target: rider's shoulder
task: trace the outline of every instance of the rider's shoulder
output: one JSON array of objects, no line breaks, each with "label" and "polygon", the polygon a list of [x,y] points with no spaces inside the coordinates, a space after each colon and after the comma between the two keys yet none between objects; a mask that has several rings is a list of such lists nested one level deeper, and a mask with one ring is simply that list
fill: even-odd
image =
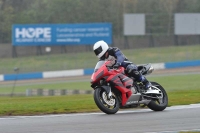
[{"label": "rider's shoulder", "polygon": [[117,47],[111,47],[109,49],[114,51],[118,51],[121,50]]}]

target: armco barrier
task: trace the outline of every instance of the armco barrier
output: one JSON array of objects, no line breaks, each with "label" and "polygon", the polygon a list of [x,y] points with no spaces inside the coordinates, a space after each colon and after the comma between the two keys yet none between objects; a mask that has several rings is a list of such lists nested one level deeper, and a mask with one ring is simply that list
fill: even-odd
[{"label": "armco barrier", "polygon": [[5,81],[12,80],[18,80],[33,79],[38,79],[43,78],[42,72],[37,72],[35,73],[30,73],[16,74],[6,74],[4,75],[4,79]]},{"label": "armco barrier", "polygon": [[[30,79],[34,79],[51,78],[61,77],[78,76],[90,75],[92,74],[94,69],[92,68],[90,69],[83,69],[71,70],[53,71],[44,72],[26,73],[12,74],[8,74],[0,75],[0,81],[20,80]],[[167,69],[176,68],[189,67],[200,66],[200,60],[192,60],[190,61],[176,62],[158,63],[152,63],[152,67],[153,66],[155,70],[158,69]]]},{"label": "armco barrier", "polygon": [[6,93],[0,93],[0,96],[3,96],[1,97],[6,96],[62,96],[67,95],[82,94],[93,94],[93,90],[92,89],[90,90],[71,90],[63,89],[59,90],[55,89],[27,89],[26,92],[15,92],[14,94]]},{"label": "armco barrier", "polygon": [[169,62],[165,63],[165,69],[176,68],[189,67],[200,66],[200,60],[193,60],[191,61],[176,62]]},{"label": "armco barrier", "polygon": [[49,89],[27,89],[26,92],[26,96],[57,96],[66,95],[81,94],[92,94],[93,92],[93,90],[69,90],[63,89],[59,90]]}]

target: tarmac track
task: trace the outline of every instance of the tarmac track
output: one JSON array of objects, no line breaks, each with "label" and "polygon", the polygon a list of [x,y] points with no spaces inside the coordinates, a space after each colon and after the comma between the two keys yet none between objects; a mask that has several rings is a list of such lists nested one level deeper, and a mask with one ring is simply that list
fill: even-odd
[{"label": "tarmac track", "polygon": [[139,109],[123,110],[114,115],[109,115],[102,113],[94,113],[72,114],[55,115],[35,116],[22,116],[8,117],[0,118],[0,132],[3,133],[177,133],[181,131],[200,131],[200,104],[193,104],[195,105],[175,106],[169,107],[165,110],[160,112],[151,111],[150,109]]}]

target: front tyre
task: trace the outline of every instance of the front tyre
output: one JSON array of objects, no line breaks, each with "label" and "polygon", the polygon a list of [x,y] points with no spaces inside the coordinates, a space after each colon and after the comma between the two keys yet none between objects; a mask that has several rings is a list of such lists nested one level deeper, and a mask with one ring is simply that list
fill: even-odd
[{"label": "front tyre", "polygon": [[161,94],[162,95],[155,95],[153,96],[158,98],[156,98],[151,100],[151,102],[147,105],[151,110],[158,111],[162,111],[167,107],[168,103],[168,97],[166,92],[164,88],[159,84],[155,82],[151,82],[153,86],[157,87],[159,90]]},{"label": "front tyre", "polygon": [[119,109],[119,101],[115,94],[114,93],[113,91],[112,94],[111,98],[108,98],[108,97],[105,90],[101,88],[96,88],[94,92],[94,100],[96,104],[100,110],[107,114],[115,114]]}]

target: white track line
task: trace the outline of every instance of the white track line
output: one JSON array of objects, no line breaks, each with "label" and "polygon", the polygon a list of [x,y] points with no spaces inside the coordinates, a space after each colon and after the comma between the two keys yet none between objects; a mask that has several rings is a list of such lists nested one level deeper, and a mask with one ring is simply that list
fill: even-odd
[{"label": "white track line", "polygon": [[199,133],[200,131],[200,129],[192,129],[190,130],[186,130],[172,131],[166,131],[152,132],[145,132],[148,133],[173,133],[186,132],[198,132]]},{"label": "white track line", "polygon": [[[0,117],[0,120],[5,119],[11,119],[26,118],[39,118],[54,117],[64,117],[62,116],[67,117],[81,116],[94,115],[99,115],[106,114],[101,112],[99,113],[83,113],[67,114],[63,114],[53,115],[49,115],[33,116],[10,116]],[[181,105],[168,107],[164,110],[174,110],[187,109],[196,108],[200,108],[200,104],[191,104],[189,105]],[[128,110],[118,111],[117,114],[135,113],[142,112],[149,112],[153,110],[147,109],[138,109],[136,108],[135,110],[131,109],[130,111],[130,109]]]}]

